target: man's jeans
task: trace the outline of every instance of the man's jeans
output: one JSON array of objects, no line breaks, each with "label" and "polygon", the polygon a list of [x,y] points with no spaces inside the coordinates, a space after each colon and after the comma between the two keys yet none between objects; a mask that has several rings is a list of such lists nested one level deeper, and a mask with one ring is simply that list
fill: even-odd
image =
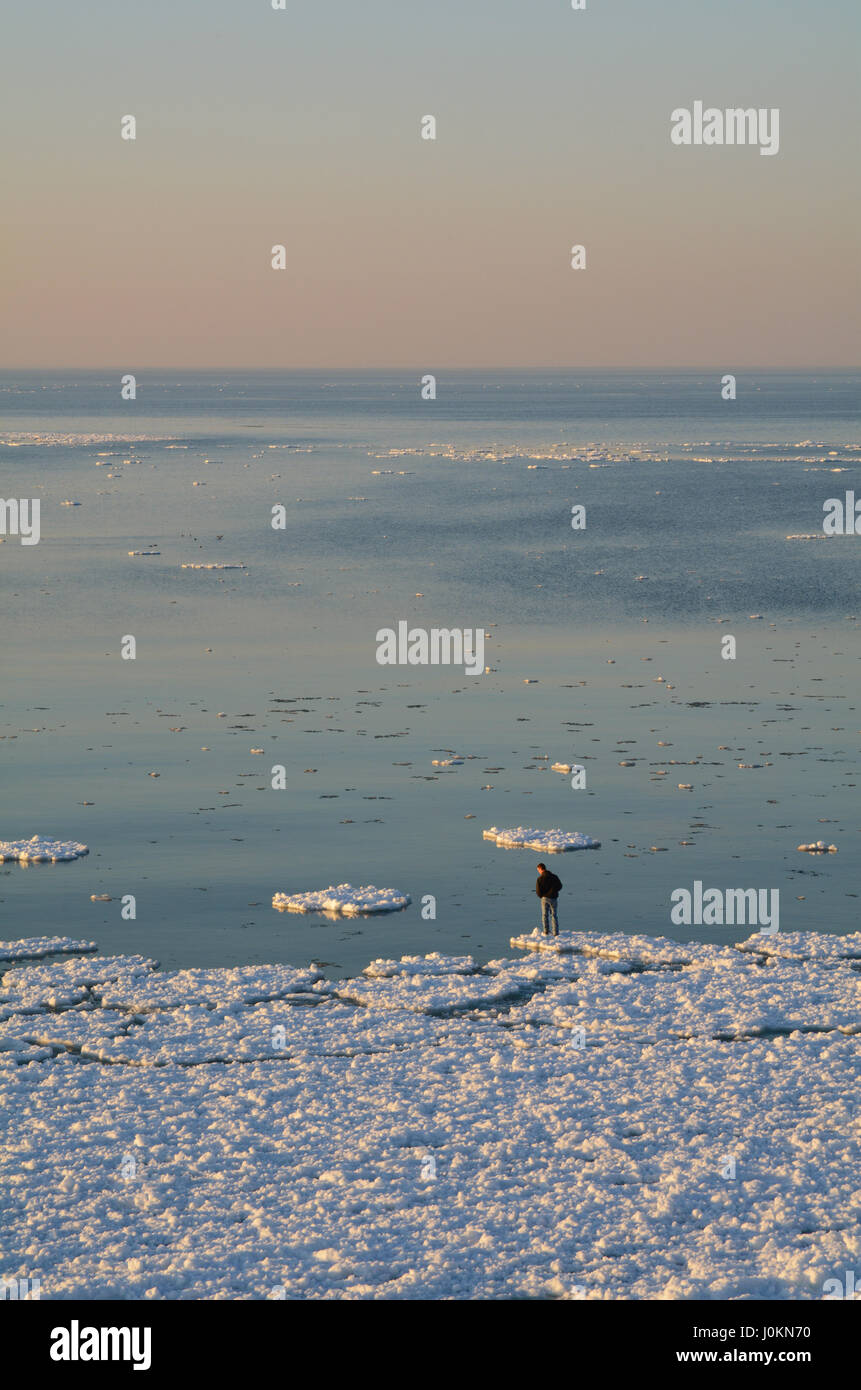
[{"label": "man's jeans", "polygon": [[540,899],[541,903],[542,924],[545,935],[550,935],[552,926],[552,934],[558,937],[557,898],[544,896]]}]

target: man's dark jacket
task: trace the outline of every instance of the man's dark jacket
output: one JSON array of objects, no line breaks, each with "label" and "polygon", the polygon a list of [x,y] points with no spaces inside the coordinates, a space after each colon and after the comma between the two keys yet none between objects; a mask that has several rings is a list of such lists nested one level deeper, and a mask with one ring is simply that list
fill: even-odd
[{"label": "man's dark jacket", "polygon": [[545,871],[538,876],[536,883],[536,893],[540,898],[545,897],[556,898],[563,885],[560,880],[556,875],[549,871]]}]

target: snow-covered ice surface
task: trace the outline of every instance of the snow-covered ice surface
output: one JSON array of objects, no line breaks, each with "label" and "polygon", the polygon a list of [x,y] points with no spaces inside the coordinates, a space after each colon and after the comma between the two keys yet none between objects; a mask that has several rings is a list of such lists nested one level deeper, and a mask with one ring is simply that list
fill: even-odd
[{"label": "snow-covered ice surface", "polygon": [[284,964],[227,968],[191,969],[181,971],[122,975],[95,986],[95,993],[105,1007],[122,1007],[140,1013],[195,1004],[226,1009],[308,991],[323,976],[320,969],[298,969]]},{"label": "snow-covered ice surface", "polygon": [[503,830],[493,826],[483,832],[483,838],[494,840],[498,845],[508,848],[529,848],[550,853],[591,848],[600,848],[600,842],[580,831],[567,832],[560,829],[545,830],[529,827],[520,826]]},{"label": "snow-covered ice surface", "polygon": [[87,1001],[92,991],[110,982],[127,981],[153,970],[158,962],[139,956],[120,957],[90,957],[6,970],[0,981],[0,1020],[10,1013],[36,1011],[44,1009],[66,1007]]},{"label": "snow-covered ice surface", "polygon": [[743,942],[737,943],[739,949],[789,960],[812,961],[835,964],[849,959],[861,962],[861,933],[837,936],[798,931],[794,932],[781,932],[774,935],[755,935]]},{"label": "snow-covered ice surface", "polygon": [[35,835],[30,840],[21,840],[0,841],[0,862],[7,860],[16,860],[24,862],[70,861],[88,854],[88,846],[72,841],[61,841]]},{"label": "snow-covered ice surface", "polygon": [[395,889],[377,888],[373,885],[354,887],[347,882],[321,890],[295,894],[275,893],[271,904],[276,909],[294,912],[325,912],[352,915],[397,911],[407,906],[411,901],[410,896]]},{"label": "snow-covered ice surface", "polygon": [[430,1015],[449,1015],[468,1009],[511,1001],[530,992],[529,984],[522,977],[507,974],[462,976],[451,974],[435,976],[414,973],[393,978],[338,982],[333,989],[338,997],[371,1008],[398,1011],[407,1010]]},{"label": "snow-covered ice surface", "polygon": [[7,968],[0,977],[0,1177],[9,1195],[0,1234],[0,1265],[6,1278],[40,1276],[43,1298],[278,1298],[354,1298],[821,1299],[824,1281],[858,1265],[861,1043],[861,938],[795,933],[718,946],[594,933],[566,933],[553,941],[530,935],[514,939],[523,954],[479,967],[468,955],[375,960],[358,979],[326,981],[319,971],[280,965],[160,972],[144,957],[86,958]]},{"label": "snow-covered ice surface", "polygon": [[602,934],[591,932],[560,932],[558,936],[545,935],[538,928],[530,932],[511,938],[510,944],[516,948],[533,951],[603,957],[611,960],[650,965],[687,965],[696,960],[708,960],[725,949],[697,942],[677,942],[667,938],[630,935],[624,933]]},{"label": "snow-covered ice surface", "polygon": [[381,978],[406,975],[431,975],[440,976],[450,974],[474,974],[480,969],[471,956],[450,956],[439,953],[432,953],[425,956],[405,956],[399,960],[378,958],[365,968],[362,974],[374,978]]},{"label": "snow-covered ice surface", "polygon": [[9,942],[0,941],[0,962],[20,959],[33,958],[68,952],[92,952],[98,949],[98,943],[60,936],[32,937]]}]

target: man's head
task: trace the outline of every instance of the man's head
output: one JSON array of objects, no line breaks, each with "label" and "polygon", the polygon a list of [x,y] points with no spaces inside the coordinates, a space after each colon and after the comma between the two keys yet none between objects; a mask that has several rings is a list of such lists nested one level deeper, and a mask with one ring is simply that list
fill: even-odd
[{"label": "man's head", "polygon": [[541,873],[546,872],[546,865],[542,863],[538,863],[537,868],[538,872]]}]

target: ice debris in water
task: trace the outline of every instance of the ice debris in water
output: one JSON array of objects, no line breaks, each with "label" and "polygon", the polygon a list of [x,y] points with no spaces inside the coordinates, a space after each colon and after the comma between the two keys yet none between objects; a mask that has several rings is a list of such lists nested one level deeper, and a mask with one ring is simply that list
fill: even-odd
[{"label": "ice debris in water", "polygon": [[600,842],[580,831],[567,832],[557,828],[546,830],[519,826],[514,828],[504,829],[493,827],[483,832],[483,838],[494,840],[502,847],[523,847],[548,852],[562,852],[581,849],[600,848]]},{"label": "ice debris in water", "polygon": [[0,841],[0,862],[7,860],[16,860],[23,862],[70,861],[88,854],[88,846],[72,841],[60,841],[34,835],[30,840],[20,840]]},{"label": "ice debris in water", "polygon": [[273,908],[295,912],[332,912],[347,915],[354,915],[397,911],[407,906],[411,901],[410,896],[392,888],[378,888],[373,885],[354,887],[347,882],[326,889],[293,894],[277,893],[272,897]]}]

